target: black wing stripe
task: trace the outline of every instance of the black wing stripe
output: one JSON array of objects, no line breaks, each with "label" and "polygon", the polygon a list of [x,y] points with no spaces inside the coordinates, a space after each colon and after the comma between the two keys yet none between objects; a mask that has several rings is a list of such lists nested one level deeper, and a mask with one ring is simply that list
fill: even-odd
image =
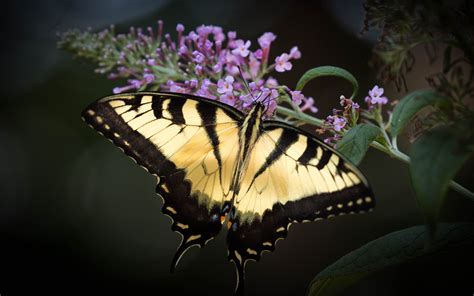
[{"label": "black wing stripe", "polygon": [[158,96],[153,96],[152,101],[152,107],[154,114],[155,117],[158,118],[162,118],[163,106],[163,101],[162,97]]},{"label": "black wing stripe", "polygon": [[324,168],[326,166],[330,159],[333,152],[332,152],[329,150],[323,148],[323,153],[321,157],[321,158],[316,166],[316,168],[320,170]]},{"label": "black wing stripe", "polygon": [[305,150],[302,155],[298,158],[298,162],[303,165],[307,165],[317,154],[317,150],[318,146],[316,142],[314,141],[309,137],[307,137],[307,145]]},{"label": "black wing stripe", "polygon": [[290,146],[298,140],[298,134],[290,130],[284,129],[280,137],[277,142],[275,147],[272,151],[267,157],[264,163],[255,174],[253,178],[254,180],[283,155],[287,151]]},{"label": "black wing stripe", "polygon": [[168,105],[168,110],[170,113],[172,117],[171,119],[173,123],[180,125],[182,125],[186,124],[183,114],[183,110],[182,109],[186,101],[184,99],[174,98],[173,97]]},{"label": "black wing stripe", "polygon": [[215,127],[217,112],[217,107],[203,104],[200,101],[197,105],[197,109],[202,121],[202,125],[203,125],[205,129],[209,139],[212,143],[214,155],[218,161],[219,171],[222,167],[222,162],[220,153],[219,148],[219,138],[216,131],[216,125]]}]

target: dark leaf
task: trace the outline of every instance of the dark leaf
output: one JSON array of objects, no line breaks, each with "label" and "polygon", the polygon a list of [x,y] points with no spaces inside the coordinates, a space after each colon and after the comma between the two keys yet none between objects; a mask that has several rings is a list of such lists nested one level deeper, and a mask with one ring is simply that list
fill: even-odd
[{"label": "dark leaf", "polygon": [[357,165],[361,162],[366,153],[368,149],[370,144],[379,136],[381,132],[379,127],[371,124],[359,124],[347,132],[341,140],[337,144],[337,150],[339,151],[351,161]]},{"label": "dark leaf", "polygon": [[417,226],[394,232],[377,239],[344,256],[318,274],[309,286],[308,296],[330,296],[338,294],[354,283],[371,274],[389,267],[418,260],[421,261],[427,258],[434,257],[442,253],[451,251],[455,252],[458,248],[474,244],[474,223],[460,223],[458,224],[440,224],[438,235],[434,241],[429,241],[429,234],[425,226]]},{"label": "dark leaf", "polygon": [[357,92],[359,87],[358,83],[355,77],[350,73],[346,70],[338,67],[330,66],[322,66],[311,69],[304,73],[297,83],[296,90],[302,90],[307,83],[312,80],[319,77],[328,76],[332,76],[339,77],[345,79],[351,83],[353,87],[353,92],[351,98],[353,98]]},{"label": "dark leaf", "polygon": [[457,134],[453,132],[454,126],[440,126],[428,132],[420,137],[412,146],[410,155],[411,159],[410,170],[413,186],[415,190],[418,203],[429,225],[434,227],[450,181],[456,174],[467,160],[472,152],[461,144]]},{"label": "dark leaf", "polygon": [[441,96],[432,90],[418,90],[411,93],[406,96],[398,103],[394,109],[392,117],[391,128],[391,134],[395,137],[399,135],[407,125],[415,114],[423,108],[429,105],[435,105],[445,100],[445,98]]}]

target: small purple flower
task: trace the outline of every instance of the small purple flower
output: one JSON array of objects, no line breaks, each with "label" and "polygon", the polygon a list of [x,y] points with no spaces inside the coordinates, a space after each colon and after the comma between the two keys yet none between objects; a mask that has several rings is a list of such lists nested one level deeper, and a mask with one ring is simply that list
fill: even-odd
[{"label": "small purple flower", "polygon": [[120,87],[114,87],[112,91],[113,91],[114,94],[117,94],[122,92],[122,88]]},{"label": "small purple flower", "polygon": [[249,67],[250,73],[252,77],[256,77],[257,76],[260,69],[261,63],[255,58],[253,54],[250,54],[249,61]]},{"label": "small purple flower", "polygon": [[132,85],[126,85],[128,86],[121,87],[117,87],[113,88],[113,93],[116,94],[121,93],[132,89],[135,87]]},{"label": "small purple flower", "polygon": [[259,97],[259,101],[263,101],[266,106],[265,115],[266,118],[272,117],[274,115],[277,105],[277,99],[279,96],[278,90],[274,89],[270,89],[263,87],[262,88],[262,93]]},{"label": "small purple flower", "polygon": [[289,61],[290,56],[288,54],[284,53],[282,55],[277,57],[275,60],[275,70],[278,72],[283,72],[288,71],[292,69],[292,65]]},{"label": "small purple flower", "polygon": [[340,131],[343,129],[347,122],[345,118],[341,116],[335,115],[331,115],[326,117],[326,123],[330,126],[336,131]]},{"label": "small purple flower", "polygon": [[262,49],[267,48],[269,48],[272,42],[276,39],[276,35],[270,32],[267,32],[262,35],[262,36],[258,38],[258,42],[260,46]]},{"label": "small purple flower", "polygon": [[149,59],[148,58],[147,63],[148,66],[152,66],[156,65],[155,59]]},{"label": "small purple flower", "polygon": [[258,87],[256,83],[252,81],[252,82],[249,83],[249,87],[251,91],[254,91],[258,89]]},{"label": "small purple flower", "polygon": [[314,99],[311,97],[304,97],[304,103],[302,107],[299,108],[301,109],[299,110],[304,111],[308,109],[313,113],[317,113],[318,112],[318,108],[315,106],[314,105]]},{"label": "small purple flower", "polygon": [[212,68],[215,73],[220,73],[222,70],[222,64],[218,62],[218,63],[213,66]]},{"label": "small purple flower", "polygon": [[203,67],[200,65],[196,65],[195,70],[195,74],[197,75],[201,75],[203,72]]},{"label": "small purple flower", "polygon": [[277,101],[275,100],[270,100],[267,105],[266,111],[265,113],[265,117],[267,118],[271,118],[274,114],[277,107]]},{"label": "small purple flower", "polygon": [[143,75],[144,79],[146,84],[149,84],[153,82],[155,78],[155,76],[154,75],[150,73],[147,73]]},{"label": "small purple flower", "polygon": [[263,53],[262,49],[259,49],[255,51],[254,54],[255,58],[259,59],[260,61],[263,57]]},{"label": "small purple flower", "polygon": [[214,41],[217,42],[223,42],[225,39],[225,34],[221,32],[222,33],[214,33]]},{"label": "small purple flower", "polygon": [[223,33],[223,31],[222,27],[217,26],[213,26],[212,34],[216,35],[217,34]]},{"label": "small purple flower", "polygon": [[370,89],[369,92],[369,96],[374,97],[379,97],[383,95],[384,91],[384,89],[383,88],[379,88],[376,84],[371,91]]},{"label": "small purple flower", "polygon": [[190,87],[192,88],[196,88],[198,84],[198,83],[197,79],[191,79],[190,82]]},{"label": "small purple flower", "polygon": [[373,97],[371,101],[372,104],[376,104],[383,105],[388,103],[388,98],[386,97]]},{"label": "small purple flower", "polygon": [[207,89],[208,87],[212,85],[212,81],[211,83],[210,79],[206,79],[208,78],[204,79],[203,80],[201,85]]},{"label": "small purple flower", "polygon": [[266,80],[265,85],[266,86],[270,88],[275,88],[279,85],[277,80],[275,78],[271,77],[270,77]]},{"label": "small purple flower", "polygon": [[275,89],[271,89],[266,87],[262,87],[260,88],[261,92],[258,96],[258,100],[261,101],[267,102],[267,101],[276,99],[279,95],[278,91]]},{"label": "small purple flower", "polygon": [[232,40],[236,39],[237,35],[235,31],[229,31],[227,35],[230,40]]},{"label": "small purple flower", "polygon": [[199,35],[194,32],[194,31],[190,31],[192,32],[189,32],[188,36],[192,41],[196,42],[198,40],[199,36]]},{"label": "small purple flower", "polygon": [[217,84],[218,87],[217,92],[221,94],[227,93],[233,91],[233,87],[234,77],[233,77],[229,75],[225,78],[225,80],[220,79]]},{"label": "small purple flower", "polygon": [[234,76],[239,75],[240,72],[238,67],[234,65],[227,64],[226,66],[226,70],[229,74]]},{"label": "small purple flower", "polygon": [[213,43],[209,40],[205,40],[204,45],[203,43],[203,48],[207,51],[211,50],[213,45]]},{"label": "small purple flower", "polygon": [[301,58],[301,52],[299,51],[297,46],[293,46],[295,47],[291,48],[290,53],[291,54],[289,54],[292,59],[297,59]]},{"label": "small purple flower", "polygon": [[170,87],[170,91],[172,92],[179,93],[185,93],[187,92],[186,89],[176,84],[174,84]]},{"label": "small purple flower", "polygon": [[177,23],[176,30],[178,32],[183,32],[185,28],[184,27],[183,25],[179,23],[178,25]]},{"label": "small purple flower", "polygon": [[196,50],[194,51],[193,52],[193,61],[199,64],[203,63],[205,58],[205,56],[200,52]]},{"label": "small purple flower", "polygon": [[183,46],[180,46],[179,51],[180,54],[184,55],[188,53],[188,49],[185,45],[181,45]]},{"label": "small purple flower", "polygon": [[143,85],[143,81],[136,79],[132,79],[128,81],[133,87],[134,88],[138,89]]},{"label": "small purple flower", "polygon": [[201,83],[201,87],[197,90],[195,94],[198,96],[199,96],[211,99],[216,99],[216,96],[212,95],[208,88],[212,85],[212,83],[209,79],[205,78]]},{"label": "small purple flower", "polygon": [[300,91],[290,91],[292,101],[295,105],[299,106],[302,102],[304,98],[304,95],[300,93],[302,92]]},{"label": "small purple flower", "polygon": [[219,97],[221,102],[228,104],[228,105],[233,106],[235,105],[236,99],[232,92],[228,92],[223,94]]},{"label": "small purple flower", "polygon": [[207,35],[211,34],[213,30],[213,26],[208,26],[202,25],[196,29],[197,33],[202,37],[207,37]]},{"label": "small purple flower", "polygon": [[247,57],[249,54],[249,52],[248,48],[250,47],[251,43],[251,41],[246,41],[244,44],[244,41],[240,39],[234,42],[235,49],[231,50],[234,55],[239,55],[243,57]]},{"label": "small purple flower", "polygon": [[370,107],[373,105],[383,105],[388,103],[388,98],[384,96],[382,96],[384,92],[384,90],[383,88],[379,88],[376,84],[371,91],[370,89],[368,93],[369,95],[370,96],[366,96],[365,101],[369,106]]}]

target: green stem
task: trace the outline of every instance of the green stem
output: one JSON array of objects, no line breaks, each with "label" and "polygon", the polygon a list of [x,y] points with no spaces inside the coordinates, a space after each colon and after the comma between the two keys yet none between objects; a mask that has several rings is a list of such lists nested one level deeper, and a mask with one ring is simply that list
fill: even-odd
[{"label": "green stem", "polygon": [[[408,164],[410,163],[410,157],[402,152],[398,150],[394,149],[390,149],[381,144],[377,142],[372,142],[371,146],[387,154],[388,154],[394,158]],[[451,180],[449,184],[450,187],[457,192],[465,196],[473,201],[474,201],[474,193],[469,190],[453,180]]]},{"label": "green stem", "polygon": [[[283,115],[287,116],[292,117],[305,123],[317,126],[318,127],[323,127],[324,121],[320,119],[314,117],[303,112],[297,112],[293,110],[281,106],[277,106],[277,112]],[[410,157],[399,150],[393,146],[389,148],[378,142],[374,141],[369,145],[374,148],[389,155],[394,158],[408,164],[410,163]],[[453,180],[450,180],[449,186],[454,190],[470,199],[474,201],[474,193],[469,190]],[[390,141],[387,134],[386,139],[390,146]]]},{"label": "green stem", "polygon": [[469,190],[453,180],[451,180],[449,184],[452,189],[453,189],[459,193],[467,197],[473,201],[474,201],[474,193]]},{"label": "green stem", "polygon": [[307,114],[303,112],[299,113],[295,111],[285,107],[279,106],[277,106],[277,112],[283,115],[292,117],[299,120],[303,121],[308,124],[314,125],[319,127],[323,127],[324,123],[324,120],[319,119]]}]

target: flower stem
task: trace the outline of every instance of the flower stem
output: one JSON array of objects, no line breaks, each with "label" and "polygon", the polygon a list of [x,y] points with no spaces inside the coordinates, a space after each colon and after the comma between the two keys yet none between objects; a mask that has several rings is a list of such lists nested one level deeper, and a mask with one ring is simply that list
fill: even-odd
[{"label": "flower stem", "polygon": [[298,112],[285,107],[279,106],[277,106],[277,112],[283,115],[292,117],[299,120],[303,121],[305,123],[317,126],[318,127],[323,127],[324,123],[324,121],[318,118],[316,118],[303,112]]},{"label": "flower stem", "polygon": [[[371,146],[383,152],[388,154],[394,158],[408,164],[410,163],[410,157],[402,152],[396,149],[389,149],[381,144],[377,142],[372,142]],[[474,201],[474,193],[469,190],[453,180],[451,180],[449,184],[450,188],[465,196],[473,201]]]},{"label": "flower stem", "polygon": [[[298,112],[281,106],[277,106],[277,112],[283,115],[287,116],[292,117],[305,123],[308,124],[314,125],[318,127],[323,127],[324,121],[318,118],[316,118],[303,112]],[[408,164],[410,163],[410,157],[399,150],[396,146],[391,145],[387,134],[386,136],[387,144],[391,146],[390,148],[380,143],[375,141],[370,144],[374,148],[387,154],[396,159]],[[454,190],[470,199],[474,201],[474,193],[453,180],[450,180],[449,186]]]}]

